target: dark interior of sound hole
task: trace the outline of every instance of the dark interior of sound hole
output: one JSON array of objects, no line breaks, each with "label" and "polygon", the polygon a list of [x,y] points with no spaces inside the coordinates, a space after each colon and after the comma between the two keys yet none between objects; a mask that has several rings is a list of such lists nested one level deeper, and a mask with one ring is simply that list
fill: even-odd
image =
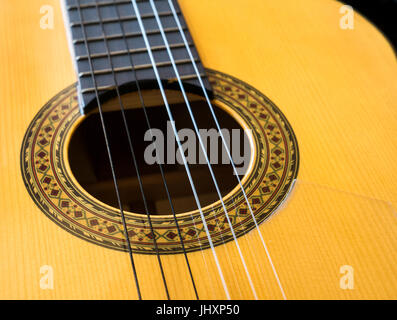
[{"label": "dark interior of sound hole", "polygon": [[[72,136],[69,149],[69,158],[71,169],[76,179],[89,194],[103,202],[114,207],[118,208],[117,200],[102,129],[99,114],[95,113],[83,120]],[[147,214],[143,202],[122,116],[120,111],[104,112],[104,116],[119,189],[124,210],[137,213]],[[145,149],[153,142],[144,140],[145,133],[148,129],[142,108],[126,110],[126,116],[135,154],[137,158],[139,172],[142,179],[144,192],[150,214],[168,215],[172,213],[158,164],[147,164],[144,157]],[[166,155],[163,167],[166,181],[176,214],[198,209],[191,188],[183,163],[168,164]],[[202,207],[215,202],[219,200],[207,164],[189,164],[192,176]],[[219,138],[218,148],[219,162],[212,165],[219,187],[223,196],[230,192],[238,183],[230,164],[222,164],[222,143]],[[192,102],[192,108],[199,128],[205,129],[216,128],[215,124],[205,101]],[[167,134],[167,124],[168,118],[165,107],[161,105],[146,108],[152,126]],[[185,104],[172,104],[171,108],[177,129],[187,128],[194,129]],[[243,151],[244,133],[237,121],[222,109],[215,107],[216,115],[220,123],[221,128],[234,129],[240,129],[240,155]],[[165,154],[172,152],[172,148],[167,148],[167,138],[172,141],[174,136],[169,137],[165,134]],[[198,157],[200,150],[198,141],[196,147]]]}]

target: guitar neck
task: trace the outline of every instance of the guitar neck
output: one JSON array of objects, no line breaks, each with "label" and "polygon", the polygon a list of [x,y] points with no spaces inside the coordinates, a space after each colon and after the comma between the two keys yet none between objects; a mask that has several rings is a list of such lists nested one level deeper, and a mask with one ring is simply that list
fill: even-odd
[{"label": "guitar neck", "polygon": [[[189,54],[188,45],[206,90],[211,91],[204,69],[190,33],[177,1],[172,0],[172,7],[168,0],[155,0],[155,6],[161,25],[157,22],[155,13],[149,1],[136,1],[138,12],[135,11],[131,0],[63,0],[64,16],[74,63],[78,78],[78,91],[82,113],[86,113],[90,108],[96,104],[96,94],[101,95],[116,88],[127,88],[134,85],[137,79],[140,83],[149,83],[155,81],[156,77],[149,53],[149,49],[144,40],[145,33],[161,80],[173,87],[179,85],[174,81],[177,77],[172,64],[174,60],[179,75],[184,84],[190,87],[192,91],[200,86],[197,73]],[[165,35],[173,57],[169,55],[161,30]],[[178,26],[174,14],[178,17],[180,25]],[[144,25],[143,31],[139,23],[140,19]]]}]

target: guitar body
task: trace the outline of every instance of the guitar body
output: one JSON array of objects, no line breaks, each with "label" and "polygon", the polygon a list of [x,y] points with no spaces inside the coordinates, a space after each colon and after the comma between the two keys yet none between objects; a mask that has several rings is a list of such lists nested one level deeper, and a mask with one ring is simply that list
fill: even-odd
[{"label": "guitar body", "polygon": [[[394,299],[397,295],[397,243],[396,239],[397,177],[397,62],[391,46],[374,26],[356,13],[353,30],[339,28],[341,2],[328,0],[282,1],[180,0],[180,5],[205,67],[230,75],[264,94],[282,111],[293,129],[299,145],[299,173],[294,187],[278,211],[260,224],[259,229],[266,244],[266,250],[256,229],[239,238],[239,243],[259,299]],[[64,230],[45,216],[28,194],[21,172],[21,146],[28,127],[42,106],[53,97],[76,81],[68,46],[59,1],[55,0],[3,1],[0,5],[1,116],[0,122],[0,299],[138,299],[128,254],[85,241]],[[211,249],[188,252],[188,256],[200,299],[225,299],[226,296]],[[254,299],[253,294],[235,244],[232,240],[215,248],[232,299]],[[196,299],[183,254],[168,254],[161,257],[171,299]],[[143,299],[165,299],[166,295],[156,256],[149,254],[134,254]],[[50,4],[54,9],[54,30],[40,29],[40,7]],[[53,288],[41,288],[44,266],[52,266]],[[347,288],[342,284],[351,280]]]}]

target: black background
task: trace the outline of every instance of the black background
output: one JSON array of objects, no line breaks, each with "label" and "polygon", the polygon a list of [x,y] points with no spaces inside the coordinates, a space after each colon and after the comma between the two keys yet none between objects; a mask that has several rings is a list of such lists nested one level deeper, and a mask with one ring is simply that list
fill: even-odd
[{"label": "black background", "polygon": [[348,5],[350,5],[369,20],[388,38],[389,41],[393,46],[396,53],[397,48],[397,0],[343,0],[342,2]]},{"label": "black background", "polygon": [[[395,313],[396,301],[228,301],[218,301],[213,301],[89,301],[6,301],[0,302],[2,313],[8,312],[12,315],[19,315],[25,311],[29,319],[35,314],[43,318],[59,318],[60,313],[66,319],[84,318],[89,319],[114,319],[115,317],[127,320],[145,319],[174,320],[182,319],[189,320],[195,319],[200,320],[225,320],[266,319],[275,317],[284,319],[294,319],[298,318],[309,319],[323,319],[325,314],[331,319],[349,318],[360,319],[366,318],[373,319],[385,318],[390,315]],[[186,317],[176,316],[156,315],[156,309],[164,304],[168,306],[188,306],[199,309],[201,304],[226,304],[239,305],[240,309],[239,315],[209,315],[201,317],[193,316]]]}]

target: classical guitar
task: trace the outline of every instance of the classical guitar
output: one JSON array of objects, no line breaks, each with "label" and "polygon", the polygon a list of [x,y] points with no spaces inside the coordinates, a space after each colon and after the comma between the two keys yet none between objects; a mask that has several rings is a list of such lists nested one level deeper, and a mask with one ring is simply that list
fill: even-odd
[{"label": "classical guitar", "polygon": [[394,51],[380,32],[353,9],[333,0],[200,0],[2,0],[0,4],[1,115],[0,120],[0,299],[397,299],[397,213],[397,65]]}]

